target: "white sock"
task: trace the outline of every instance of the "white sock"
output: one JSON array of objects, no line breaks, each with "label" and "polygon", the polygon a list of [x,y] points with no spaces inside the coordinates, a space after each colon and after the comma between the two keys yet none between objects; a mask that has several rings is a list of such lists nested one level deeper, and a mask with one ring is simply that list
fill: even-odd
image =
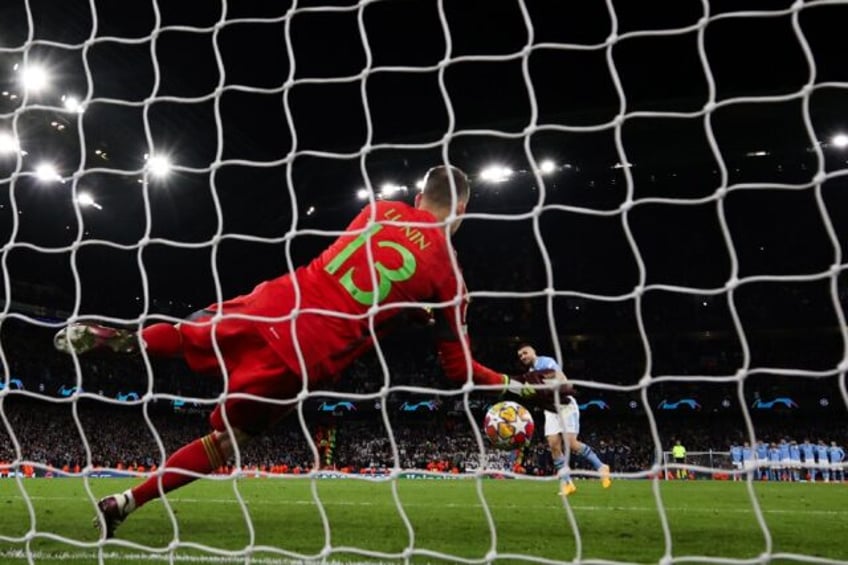
[{"label": "white sock", "polygon": [[124,508],[124,513],[128,514],[135,510],[136,504],[130,488],[122,493],[124,497],[125,501]]}]

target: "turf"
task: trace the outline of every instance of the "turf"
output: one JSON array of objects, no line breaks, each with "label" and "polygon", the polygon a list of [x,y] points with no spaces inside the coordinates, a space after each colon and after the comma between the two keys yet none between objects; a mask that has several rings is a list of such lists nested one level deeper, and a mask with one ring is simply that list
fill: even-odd
[{"label": "turf", "polygon": [[[197,481],[168,498],[176,518],[177,532],[164,504],[155,500],[122,524],[116,540],[98,546],[97,532],[92,528],[93,505],[81,479],[31,479],[21,482],[32,505],[32,517],[16,480],[0,479],[0,563],[25,563],[29,551],[35,562],[116,563],[150,561],[150,551],[166,562],[170,546],[177,561],[202,562],[246,562],[241,552],[253,542],[252,563],[293,562],[325,556],[329,562],[404,562],[400,557],[407,548],[413,563],[450,563],[467,559],[482,562],[497,551],[499,564],[540,560],[566,561],[592,559],[634,562],[659,562],[669,542],[671,557],[698,556],[756,559],[769,550],[767,537],[758,521],[746,484],[720,481],[663,482],[656,485],[666,512],[669,536],[666,541],[653,481],[617,481],[606,491],[595,481],[579,481],[579,491],[564,505],[553,482],[490,479],[369,481],[364,480],[254,479]],[[790,553],[847,561],[848,485],[757,483],[754,489],[771,542],[771,552],[778,562],[792,561]],[[95,497],[124,489],[134,482],[121,479],[92,479],[88,482]],[[480,495],[486,498],[496,532],[494,538]],[[409,524],[409,530],[392,496],[395,489]],[[240,507],[236,492],[244,499],[252,529]],[[325,515],[313,498],[320,499]]]}]

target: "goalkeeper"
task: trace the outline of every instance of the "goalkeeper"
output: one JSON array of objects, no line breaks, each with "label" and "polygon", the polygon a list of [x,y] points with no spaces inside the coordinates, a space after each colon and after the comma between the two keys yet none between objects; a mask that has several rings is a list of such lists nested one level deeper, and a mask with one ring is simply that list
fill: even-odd
[{"label": "goalkeeper", "polygon": [[[458,168],[441,166],[431,169],[413,207],[400,202],[380,201],[364,208],[334,243],[304,268],[258,285],[250,294],[207,307],[180,324],[156,323],[138,333],[89,323],[72,323],[57,334],[54,343],[60,351],[82,353],[94,349],[110,349],[118,353],[135,353],[141,345],[153,357],[183,357],[193,372],[226,375],[226,398],[209,416],[213,432],[180,448],[165,461],[166,473],[151,477],[130,490],[105,497],[98,502],[100,516],[94,520],[104,537],[112,537],[117,526],[135,509],[224,465],[234,455],[234,448],[267,429],[294,409],[298,393],[336,379],[347,365],[374,346],[368,320],[372,317],[377,335],[386,334],[399,320],[404,308],[392,304],[431,301],[448,305],[439,309],[438,355],[446,375],[454,381],[472,383],[515,394],[553,408],[553,391],[531,387],[542,380],[535,372],[512,379],[471,359],[466,325],[467,293],[461,274],[454,265],[454,251],[447,237],[458,229],[470,197],[468,177]],[[431,323],[432,312],[407,308],[411,311]],[[216,353],[216,345],[223,362],[223,369]],[[391,225],[384,222],[401,222],[405,225]]]},{"label": "goalkeeper", "polygon": [[[591,464],[594,469],[599,472],[603,488],[609,488],[611,484],[609,465],[603,464],[592,447],[578,440],[580,421],[579,408],[575,399],[571,396],[563,396],[559,411],[554,408],[545,410],[545,426],[544,431],[550,450],[554,466],[561,479],[560,495],[567,496],[574,493],[576,489],[568,471],[568,457],[564,449],[563,436],[571,453],[582,457]],[[564,379],[564,376],[555,360],[551,357],[539,356],[530,344],[520,344],[516,353],[522,365],[533,371],[553,370],[559,379]],[[572,388],[567,385],[560,389],[569,392]]]}]

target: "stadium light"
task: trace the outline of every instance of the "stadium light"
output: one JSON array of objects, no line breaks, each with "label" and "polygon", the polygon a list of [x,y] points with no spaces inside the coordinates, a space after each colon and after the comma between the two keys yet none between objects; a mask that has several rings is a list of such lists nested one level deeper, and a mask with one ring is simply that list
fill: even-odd
[{"label": "stadium light", "polygon": [[52,182],[61,181],[61,177],[58,173],[54,165],[47,163],[41,163],[36,167],[35,172],[37,179],[43,182]]},{"label": "stadium light", "polygon": [[539,163],[539,168],[541,173],[546,175],[553,173],[556,169],[556,165],[554,161],[549,159],[545,159]]},{"label": "stadium light", "polygon": [[62,101],[65,108],[66,109],[72,112],[83,113],[84,109],[80,102],[78,98],[71,95],[62,95]]},{"label": "stadium light", "polygon": [[425,186],[425,179],[421,179],[416,182],[416,187],[422,192]]},{"label": "stadium light", "polygon": [[835,147],[841,149],[848,147],[848,134],[842,133],[834,135],[831,139],[831,144]]},{"label": "stadium light", "polygon": [[147,166],[150,174],[156,177],[161,178],[167,177],[171,173],[172,167],[171,161],[168,157],[161,155],[156,155],[152,156],[147,156]]},{"label": "stadium light", "polygon": [[487,167],[481,171],[480,176],[481,180],[488,182],[497,183],[505,182],[511,178],[513,174],[513,170],[508,167],[497,165],[493,165],[488,167]]},{"label": "stadium light", "polygon": [[368,198],[369,192],[366,188],[362,188],[357,191],[356,195],[359,200],[364,200]]},{"label": "stadium light", "polygon": [[315,212],[315,207],[310,205],[306,211],[306,215],[309,216],[313,215]]},{"label": "stadium light", "polygon": [[96,202],[90,194],[86,192],[82,192],[78,194],[77,199],[78,204],[82,206],[88,206],[93,207],[99,210],[102,210],[102,206]]},{"label": "stadium light", "polygon": [[20,149],[19,141],[11,134],[7,132],[0,132],[0,155],[17,153]]},{"label": "stadium light", "polygon": [[47,71],[42,67],[38,65],[32,65],[25,68],[21,71],[21,83],[25,90],[33,93],[45,90],[49,84],[49,77]]},{"label": "stadium light", "polygon": [[393,183],[384,183],[381,187],[381,192],[382,196],[386,197],[390,197],[399,192],[403,192],[407,191],[407,187],[402,185],[397,185]]}]

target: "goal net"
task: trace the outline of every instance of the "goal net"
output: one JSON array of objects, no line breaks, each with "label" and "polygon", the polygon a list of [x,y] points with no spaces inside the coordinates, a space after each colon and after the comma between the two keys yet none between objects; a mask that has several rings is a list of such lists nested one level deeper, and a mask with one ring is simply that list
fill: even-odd
[{"label": "goal net", "polygon": [[[846,261],[848,190],[848,77],[841,56],[848,2],[825,0],[762,3],[712,0],[666,3],[419,0],[248,2],[5,0],[0,7],[0,361],[0,561],[6,563],[180,561],[238,563],[749,562],[778,560],[844,564],[845,466],[848,352]],[[174,323],[306,264],[331,244],[360,210],[389,200],[413,205],[425,171],[445,163],[467,171],[473,192],[459,232],[450,238],[469,292],[470,354],[504,373],[521,373],[516,350],[525,343],[557,361],[577,388],[582,441],[613,471],[613,487],[602,489],[597,470],[575,451],[568,462],[577,492],[563,498],[540,411],[534,408],[535,436],[524,450],[494,450],[479,429],[494,392],[444,378],[428,327],[406,327],[375,339],[376,347],[346,367],[333,387],[307,387],[289,403],[295,411],[205,476],[138,509],[109,540],[90,527],[100,498],[165,475],[164,462],[182,446],[209,433],[208,414],[227,400],[226,380],[192,374],[182,360],[100,351],[70,356],[54,350],[54,333],[71,323],[91,322],[135,331],[158,322]]]}]

